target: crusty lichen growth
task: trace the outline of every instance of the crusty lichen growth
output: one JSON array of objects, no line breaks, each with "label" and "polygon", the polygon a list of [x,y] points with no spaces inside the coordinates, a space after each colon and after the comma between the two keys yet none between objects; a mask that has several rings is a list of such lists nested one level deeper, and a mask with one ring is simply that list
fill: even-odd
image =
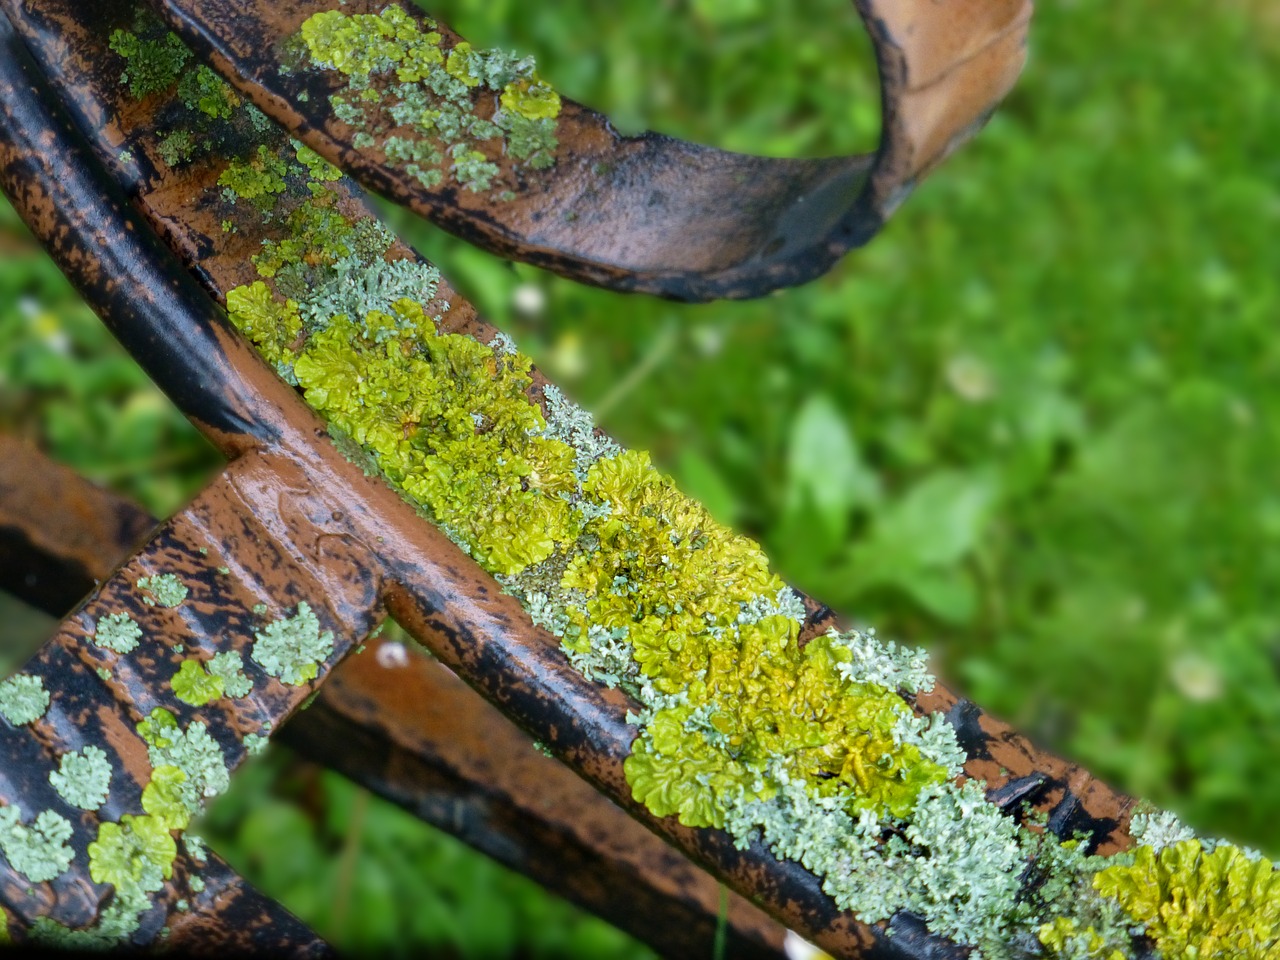
[{"label": "crusty lichen growth", "polygon": [[329,97],[335,118],[354,129],[352,144],[358,149],[378,149],[387,164],[401,169],[425,188],[434,188],[447,178],[473,192],[502,188],[504,194],[520,184],[503,176],[497,161],[504,155],[537,171],[554,165],[558,142],[555,132],[562,101],[554,89],[537,77],[534,61],[497,50],[478,50],[462,41],[446,52],[432,20],[417,21],[402,8],[393,4],[379,14],[347,14],[336,10],[315,14],[303,23],[300,34],[314,67],[336,71],[347,78],[344,90]]},{"label": "crusty lichen growth", "polygon": [[15,726],[32,722],[43,716],[48,708],[50,696],[44,687],[42,677],[26,674],[19,674],[0,682],[0,716]]},{"label": "crusty lichen growth", "polygon": [[142,592],[144,602],[148,605],[172,608],[180,605],[186,600],[189,590],[175,574],[164,573],[140,578],[135,585]]},{"label": "crusty lichen growth", "polygon": [[128,614],[122,612],[110,614],[100,618],[96,624],[93,640],[96,645],[122,655],[128,654],[136,647],[144,632]]},{"label": "crusty lichen growth", "polygon": [[87,745],[81,750],[66,753],[60,758],[59,769],[50,773],[49,780],[59,794],[68,804],[86,810],[95,810],[107,800],[112,768],[105,751],[95,745]]}]

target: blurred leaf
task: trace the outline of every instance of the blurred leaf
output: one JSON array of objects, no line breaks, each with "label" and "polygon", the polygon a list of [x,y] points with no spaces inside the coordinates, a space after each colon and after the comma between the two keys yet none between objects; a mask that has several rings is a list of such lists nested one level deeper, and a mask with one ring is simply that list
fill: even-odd
[{"label": "blurred leaf", "polygon": [[872,506],[880,497],[879,479],[864,466],[846,421],[833,401],[826,394],[815,393],[802,406],[791,427],[788,451],[785,511],[788,515],[802,512],[807,503],[834,539],[842,539],[847,532],[852,508],[859,506]]},{"label": "blurred leaf", "polygon": [[735,525],[739,512],[738,497],[713,464],[695,450],[683,450],[680,455],[675,468],[682,489],[701,503],[719,521],[730,526]]},{"label": "blurred leaf", "polygon": [[914,571],[956,563],[973,550],[990,518],[996,501],[997,485],[990,473],[964,473],[957,471],[940,471],[931,474],[917,483],[899,499],[888,504],[875,517],[872,534],[865,549],[878,559],[885,559],[890,568]]}]

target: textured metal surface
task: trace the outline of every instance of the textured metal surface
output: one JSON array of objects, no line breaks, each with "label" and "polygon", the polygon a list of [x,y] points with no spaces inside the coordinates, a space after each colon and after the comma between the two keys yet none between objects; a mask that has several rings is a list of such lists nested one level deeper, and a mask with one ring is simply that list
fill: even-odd
[{"label": "textured metal surface", "polygon": [[[919,934],[909,917],[896,917],[891,939],[836,910],[813,876],[793,862],[779,862],[759,846],[737,851],[725,835],[654,818],[632,801],[621,767],[635,729],[625,724],[626,697],[587,683],[566,663],[554,638],[534,626],[515,601],[380,482],[364,476],[329,445],[316,419],[225,325],[204,295],[179,282],[164,305],[170,314],[115,317],[109,296],[99,307],[133,344],[155,338],[166,325],[200,332],[205,356],[186,358],[183,351],[139,352],[145,364],[173,363],[178,370],[153,369],[162,383],[188,384],[185,361],[216,373],[225,392],[174,389],[177,400],[231,452],[270,441],[271,455],[254,457],[255,483],[238,508],[266,525],[265,535],[321,566],[351,564],[327,585],[327,601],[355,619],[361,589],[371,607],[379,594],[398,619],[430,644],[441,660],[632,815],[779,917],[838,956],[959,956],[963,951]],[[121,181],[130,186],[133,200],[202,281],[219,291],[248,279],[242,250],[217,251],[222,241],[211,214],[193,203],[208,182],[209,170],[160,175],[144,161],[155,142],[144,111],[119,104],[119,85],[101,73],[103,22],[77,23],[114,15],[108,3],[84,9],[68,0],[41,3],[38,10],[5,0],[47,73],[62,85],[84,131]],[[994,794],[1012,790],[1051,814],[1051,824],[1068,833],[1079,824],[1097,825],[1104,850],[1125,844],[1130,802],[1073,765],[1041,753],[1018,734],[941,688],[918,703],[918,708],[948,710],[974,758],[967,772],[986,778]],[[0,147],[0,180],[73,278],[86,269],[74,252],[116,242],[115,258],[139,258],[132,276],[167,277],[171,269],[156,248],[131,242],[136,228],[115,228],[100,203],[107,186],[65,192],[62,181],[90,176],[91,163],[57,129],[47,129],[34,138],[46,146],[38,156]],[[237,543],[231,547],[246,578],[266,560]],[[454,309],[458,328],[491,337],[468,308]],[[253,419],[253,441],[221,429],[234,417]],[[126,131],[136,160],[122,164],[117,152]],[[342,545],[342,560],[322,555],[329,542]],[[81,282],[92,303],[105,291]],[[59,211],[96,205],[89,217]],[[60,158],[71,157],[76,169],[64,172]]]},{"label": "textured metal surface", "polygon": [[[0,801],[26,811],[48,809],[60,803],[49,781],[58,754],[92,744],[106,751],[113,767],[110,795],[101,809],[76,816],[71,846],[82,851],[97,835],[99,824],[142,812],[139,797],[152,768],[136,725],[156,706],[174,710],[183,726],[197,719],[205,723],[232,767],[244,758],[243,735],[259,730],[264,721],[279,722],[302,703],[308,689],[283,687],[247,663],[247,670],[257,683],[254,695],[242,702],[220,701],[196,710],[176,702],[168,685],[180,661],[232,646],[247,650],[255,603],[268,602],[275,614],[307,580],[304,569],[278,553],[241,512],[240,488],[254,482],[254,458],[245,458],[184,511],[162,526],[144,548],[106,580],[24,667],[24,672],[41,678],[53,701],[44,716],[28,726],[0,725]],[[144,918],[137,942],[150,942],[186,920],[179,900],[202,904],[203,923],[220,927],[225,942],[259,950],[309,953],[323,948],[309,935],[303,943],[292,940],[303,928],[294,921],[282,930],[277,907],[259,898],[245,896],[229,876],[220,888],[208,883],[202,893],[191,888],[186,879],[197,871],[181,856],[172,877]],[[76,928],[92,924],[111,889],[88,878],[88,864],[78,857],[69,870],[50,882],[34,885],[0,861],[0,900],[9,908],[11,924],[22,930],[42,916]],[[126,611],[145,632],[138,649],[126,659],[97,646],[87,639],[102,616]],[[189,598],[176,609],[148,605],[134,585],[141,576],[174,573],[190,589]],[[224,575],[218,569],[231,549],[262,572],[263,578]],[[240,904],[238,919],[220,919],[223,902]],[[322,609],[321,617],[330,625],[335,614]],[[227,512],[227,500],[235,501],[238,510]]]},{"label": "textured metal surface", "polygon": [[[545,171],[521,171],[515,199],[502,200],[444,184],[428,189],[403,171],[386,163],[377,149],[353,146],[354,128],[329,116],[334,75],[280,68],[280,48],[310,14],[333,8],[348,14],[380,12],[386,0],[310,0],[282,5],[240,0],[154,0],[173,28],[261,107],[301,139],[372,189],[395,199],[474,244],[588,283],[688,300],[757,296],[818,277],[850,250],[867,242],[923,176],[980,126],[1020,73],[1031,6],[1026,0],[859,0],[854,4],[871,34],[882,81],[883,137],[874,155],[812,160],[759,158],[696,145],[654,133],[622,138],[602,115],[568,100],[558,123],[557,166]],[[462,39],[437,21],[446,48]]]},{"label": "textured metal surface", "polygon": [[[317,700],[283,727],[281,739],[317,762],[323,763],[638,937],[665,956],[710,956],[713,950],[720,910],[718,885],[559,763],[537,752],[528,738],[436,661],[373,639],[367,651],[342,663]],[[65,579],[15,593],[57,617],[130,555],[138,531],[158,524],[136,505],[92,484],[19,441],[0,435],[0,530],[15,531],[13,561],[19,569],[64,569]],[[725,927],[727,955],[747,959],[781,958],[784,931],[736,894],[731,894]],[[183,918],[180,933],[191,931],[191,946],[223,943],[205,919]],[[206,896],[196,905],[220,903],[226,898]],[[93,523],[93,517],[109,517],[113,522]]]}]

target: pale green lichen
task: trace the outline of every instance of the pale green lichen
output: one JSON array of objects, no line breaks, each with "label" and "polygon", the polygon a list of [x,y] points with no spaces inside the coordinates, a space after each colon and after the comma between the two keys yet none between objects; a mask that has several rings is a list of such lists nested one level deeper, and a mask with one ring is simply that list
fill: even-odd
[{"label": "pale green lichen", "polygon": [[149,605],[172,608],[178,606],[186,600],[189,590],[176,575],[165,573],[140,578],[136,583],[137,588],[144,593],[144,602]]},{"label": "pale green lichen", "polygon": [[118,893],[102,910],[97,925],[87,929],[73,929],[47,917],[37,917],[28,933],[32,942],[60,950],[99,951],[109,950],[128,943],[139,927],[140,914],[149,906],[144,894],[136,892],[127,896]]},{"label": "pale green lichen", "polygon": [[121,612],[107,615],[98,619],[92,639],[96,645],[122,655],[128,654],[136,647],[143,634],[142,630],[129,615]]},{"label": "pale green lichen", "polygon": [[355,128],[351,142],[359,150],[381,147],[387,164],[400,168],[429,190],[442,182],[447,171],[457,185],[474,192],[491,190],[503,176],[498,161],[503,153],[538,171],[553,166],[558,142],[555,131],[562,104],[557,92],[537,77],[534,59],[495,50],[478,50],[461,41],[445,55],[435,24],[427,19],[421,25],[399,6],[389,6],[379,14],[346,14],[338,10],[315,14],[302,24],[300,35],[314,67],[336,71],[348,78],[347,89],[329,97],[335,118]]},{"label": "pale green lichen", "polygon": [[1157,853],[1174,844],[1195,838],[1195,832],[1171,812],[1158,810],[1140,810],[1131,817],[1130,832],[1132,837],[1142,845],[1147,846]]},{"label": "pale green lichen", "polygon": [[30,824],[22,824],[20,811],[16,805],[0,807],[0,850],[13,869],[33,883],[39,883],[51,880],[67,870],[75,853],[67,843],[72,834],[72,826],[67,819],[50,810],[41,811]]},{"label": "pale green lichen", "polygon": [[26,674],[19,674],[0,682],[0,715],[15,726],[32,722],[42,717],[48,709],[51,698],[44,687],[42,677]]},{"label": "pale green lichen", "polygon": [[188,832],[183,835],[182,841],[185,849],[192,860],[200,864],[204,864],[207,859],[207,852],[203,840],[197,835]]},{"label": "pale green lichen", "polygon": [[210,674],[220,681],[226,696],[235,699],[246,697],[252,691],[252,682],[243,671],[244,664],[241,654],[237,650],[215,654],[206,666]]},{"label": "pale green lichen", "polygon": [[295,615],[274,621],[255,635],[256,641],[249,656],[269,674],[288,685],[301,685],[316,678],[320,664],[333,652],[334,642],[332,631],[321,631],[319,621],[308,603],[302,601],[297,604]]},{"label": "pale green lichen", "polygon": [[246,735],[243,742],[247,752],[251,755],[259,755],[264,752],[269,743],[269,738],[255,733],[251,733]]},{"label": "pale green lichen", "polygon": [[190,705],[199,707],[221,697],[224,692],[224,681],[219,677],[211,674],[204,663],[194,659],[187,659],[182,662],[179,669],[171,679],[170,684],[176,698]]},{"label": "pale green lichen", "polygon": [[79,751],[69,752],[61,756],[58,770],[50,772],[49,781],[68,804],[86,810],[95,810],[105,802],[108,796],[112,767],[104,750],[94,745],[87,745]]},{"label": "pale green lichen", "polygon": [[138,733],[146,743],[153,769],[169,766],[178,768],[186,777],[181,783],[181,797],[183,805],[191,815],[198,814],[203,807],[204,801],[226,790],[229,785],[229,773],[222,749],[210,735],[204,722],[195,720],[186,729],[181,728],[173,714],[162,708],[155,708],[138,726]]}]

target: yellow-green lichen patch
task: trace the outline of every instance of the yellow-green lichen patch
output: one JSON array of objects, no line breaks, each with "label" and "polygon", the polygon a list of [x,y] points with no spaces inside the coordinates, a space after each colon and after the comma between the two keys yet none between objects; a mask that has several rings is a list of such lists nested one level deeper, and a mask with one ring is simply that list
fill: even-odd
[{"label": "yellow-green lichen patch", "polygon": [[86,810],[95,810],[107,800],[112,767],[104,750],[94,745],[87,745],[82,750],[65,753],[60,759],[59,769],[50,773],[49,780],[59,794],[68,804]]},{"label": "yellow-green lichen patch", "polygon": [[153,769],[150,781],[143,791],[141,801],[144,811],[170,830],[184,830],[190,820],[191,812],[184,801],[184,787],[188,780],[186,773],[179,767],[167,764]]},{"label": "yellow-green lichen patch", "polygon": [[186,778],[180,782],[182,803],[192,816],[202,811],[204,801],[225,791],[229,785],[229,773],[222,749],[209,734],[205,723],[196,720],[183,730],[173,714],[162,708],[155,708],[138,726],[138,734],[146,742],[153,769],[169,766],[179,768]]},{"label": "yellow-green lichen patch", "polygon": [[303,601],[297,605],[295,616],[278,619],[254,634],[256,639],[250,655],[268,674],[289,685],[301,685],[316,678],[320,664],[333,652],[334,641],[332,631],[321,631],[318,619],[307,603]]},{"label": "yellow-green lichen patch", "polygon": [[130,653],[137,645],[142,636],[142,630],[128,614],[122,613],[107,614],[98,620],[92,638],[96,645],[122,655]]},{"label": "yellow-green lichen patch", "polygon": [[172,876],[172,866],[177,854],[176,843],[164,819],[149,815],[124,815],[119,823],[105,822],[100,825],[97,839],[88,845],[90,877],[96,882],[112,884],[122,900],[146,903],[146,895],[160,891],[164,881]]},{"label": "yellow-green lichen patch", "polygon": [[1165,959],[1229,957],[1245,960],[1280,960],[1280,877],[1267,859],[1249,857],[1239,847],[1222,843],[1209,850],[1197,839],[1179,841],[1157,852],[1150,846],[1138,847],[1131,864],[1118,864],[1099,871],[1093,885],[1101,895],[1115,899],[1135,922],[1143,925]]},{"label": "yellow-green lichen patch", "polygon": [[[451,177],[453,182],[474,192],[493,189],[501,173],[496,161],[504,154],[536,170],[554,166],[558,140],[554,131],[561,108],[560,96],[536,75],[534,61],[497,50],[477,50],[462,41],[445,54],[431,20],[420,24],[401,8],[393,5],[378,14],[345,14],[338,10],[315,14],[303,23],[300,34],[314,66],[346,76],[345,89],[329,97],[335,118],[353,128],[352,144],[358,149],[380,148],[387,163],[400,168],[428,189]],[[508,191],[519,184],[503,182]]]},{"label": "yellow-green lichen patch", "polygon": [[177,607],[186,600],[189,590],[175,574],[159,574],[140,578],[136,583],[137,588],[144,593],[143,601],[150,606]]},{"label": "yellow-green lichen patch", "polygon": [[66,841],[72,836],[72,826],[67,819],[50,810],[41,811],[30,824],[23,824],[18,806],[0,806],[0,850],[13,869],[33,883],[45,882],[53,879],[68,869],[74,853]]},{"label": "yellow-green lichen patch", "polygon": [[211,674],[203,663],[194,659],[188,659],[183,661],[178,670],[171,679],[170,684],[176,698],[189,705],[199,707],[221,697],[224,692],[224,684],[221,678]]},{"label": "yellow-green lichen patch", "polygon": [[1059,917],[1050,923],[1043,924],[1038,931],[1038,939],[1049,955],[1057,957],[1067,957],[1073,960],[1126,960],[1126,953],[1122,950],[1109,946],[1105,937],[1092,927],[1082,927],[1075,919]]},{"label": "yellow-green lichen patch", "polygon": [[287,380],[291,380],[293,354],[291,348],[301,332],[302,326],[295,301],[287,300],[282,303],[275,300],[266,284],[258,281],[251,284],[235,288],[227,293],[227,308],[230,319],[237,328],[256,343],[261,353]]},{"label": "yellow-green lichen patch", "polygon": [[265,209],[270,209],[278,195],[286,190],[285,176],[290,172],[287,162],[276,153],[265,145],[259,145],[257,152],[247,160],[233,162],[219,175],[218,182],[229,200],[241,199],[251,201]]}]

